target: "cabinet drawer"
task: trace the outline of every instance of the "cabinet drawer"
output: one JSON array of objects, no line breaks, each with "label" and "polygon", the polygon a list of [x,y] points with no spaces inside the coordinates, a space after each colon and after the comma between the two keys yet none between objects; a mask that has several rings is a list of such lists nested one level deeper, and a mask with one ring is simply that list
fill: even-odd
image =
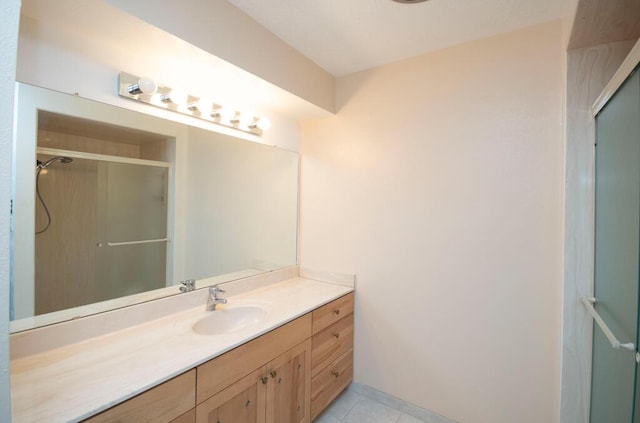
[{"label": "cabinet drawer", "polygon": [[350,293],[327,304],[313,311],[313,334],[315,334],[326,328],[349,314],[353,313],[353,302],[354,294]]},{"label": "cabinet drawer", "polygon": [[137,396],[84,421],[93,423],[104,422],[137,423],[146,422],[171,422],[195,407],[195,370],[191,370]]},{"label": "cabinet drawer", "polygon": [[197,403],[199,404],[276,357],[284,353],[311,336],[311,317],[309,313],[291,322],[234,349],[197,367]]},{"label": "cabinet drawer", "polygon": [[351,349],[345,353],[336,361],[319,372],[316,376],[312,378],[311,387],[311,417],[312,421],[345,389],[352,380],[353,376],[353,350]]},{"label": "cabinet drawer", "polygon": [[329,364],[343,355],[344,353],[353,348],[353,312],[325,329],[313,336],[312,353],[312,377],[316,375]]}]

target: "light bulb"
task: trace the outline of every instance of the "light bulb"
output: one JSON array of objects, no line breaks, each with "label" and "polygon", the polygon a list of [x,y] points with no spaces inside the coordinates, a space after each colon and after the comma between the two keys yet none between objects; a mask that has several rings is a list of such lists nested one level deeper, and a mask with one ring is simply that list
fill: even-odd
[{"label": "light bulb", "polygon": [[239,125],[243,126],[247,126],[247,127],[253,123],[255,119],[253,114],[251,113],[241,113],[237,118]]},{"label": "light bulb", "polygon": [[214,112],[214,116],[220,117],[220,119],[229,121],[235,117],[236,115],[236,111],[232,108],[228,106],[222,106]]},{"label": "light bulb", "polygon": [[177,89],[173,89],[168,95],[168,99],[173,103],[179,106],[182,106],[186,104],[188,100],[188,94],[184,91]]},{"label": "light bulb", "polygon": [[136,95],[143,94],[152,95],[157,92],[158,86],[151,78],[143,77],[138,80],[138,82],[129,86],[127,90],[131,95]]},{"label": "light bulb", "polygon": [[256,127],[264,131],[268,130],[271,126],[271,123],[269,119],[263,117],[258,120],[256,124]]},{"label": "light bulb", "polygon": [[202,99],[199,99],[196,105],[197,109],[204,115],[210,113],[213,107],[213,103],[211,100],[204,98],[200,98]]},{"label": "light bulb", "polygon": [[157,106],[163,106],[163,95],[162,95],[159,93],[154,93],[149,100],[150,103]]}]

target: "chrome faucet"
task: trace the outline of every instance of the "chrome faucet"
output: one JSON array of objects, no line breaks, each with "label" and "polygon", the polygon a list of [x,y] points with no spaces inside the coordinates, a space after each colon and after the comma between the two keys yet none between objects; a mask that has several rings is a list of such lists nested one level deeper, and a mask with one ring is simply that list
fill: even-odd
[{"label": "chrome faucet", "polygon": [[218,294],[225,293],[225,291],[221,289],[216,285],[209,287],[206,307],[206,311],[214,311],[217,304],[226,304],[228,300],[216,297]]},{"label": "chrome faucet", "polygon": [[190,292],[195,290],[195,279],[187,279],[189,280],[184,280],[180,282],[181,284],[180,289],[179,287],[180,292]]}]

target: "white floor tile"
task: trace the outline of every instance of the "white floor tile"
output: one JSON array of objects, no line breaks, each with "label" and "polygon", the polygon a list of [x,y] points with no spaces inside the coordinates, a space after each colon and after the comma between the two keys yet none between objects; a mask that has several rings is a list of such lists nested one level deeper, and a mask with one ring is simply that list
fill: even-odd
[{"label": "white floor tile", "polygon": [[361,398],[355,405],[342,421],[345,423],[395,423],[400,416],[401,412],[366,398]]},{"label": "white floor tile", "polygon": [[335,399],[327,408],[323,414],[327,414],[338,419],[343,419],[349,412],[362,398],[362,396],[353,392],[349,391],[345,391]]},{"label": "white floor tile", "polygon": [[424,421],[412,416],[403,413],[397,421],[397,423],[425,423]]},{"label": "white floor tile", "polygon": [[334,417],[329,414],[325,413],[321,414],[315,421],[314,419],[314,423],[341,423],[341,419]]}]

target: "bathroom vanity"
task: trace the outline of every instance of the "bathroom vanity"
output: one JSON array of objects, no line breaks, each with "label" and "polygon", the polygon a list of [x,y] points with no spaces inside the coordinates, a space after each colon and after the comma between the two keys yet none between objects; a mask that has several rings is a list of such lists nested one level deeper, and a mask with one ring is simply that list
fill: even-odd
[{"label": "bathroom vanity", "polygon": [[[224,284],[228,303],[211,312],[205,312],[206,290],[200,290],[165,299],[167,310],[172,310],[180,300],[186,308],[162,317],[81,340],[79,335],[64,334],[62,326],[68,325],[67,331],[79,332],[95,330],[86,325],[109,325],[108,321],[127,319],[122,313],[132,313],[132,308],[158,307],[157,301],[137,306],[88,318],[14,335],[16,342],[12,343],[11,379],[14,422],[59,421],[120,422],[274,422],[311,422],[353,379],[353,287],[298,277],[295,273],[280,272],[283,279],[274,282],[274,275],[262,275]],[[45,347],[47,336],[76,340],[50,349]]]}]

